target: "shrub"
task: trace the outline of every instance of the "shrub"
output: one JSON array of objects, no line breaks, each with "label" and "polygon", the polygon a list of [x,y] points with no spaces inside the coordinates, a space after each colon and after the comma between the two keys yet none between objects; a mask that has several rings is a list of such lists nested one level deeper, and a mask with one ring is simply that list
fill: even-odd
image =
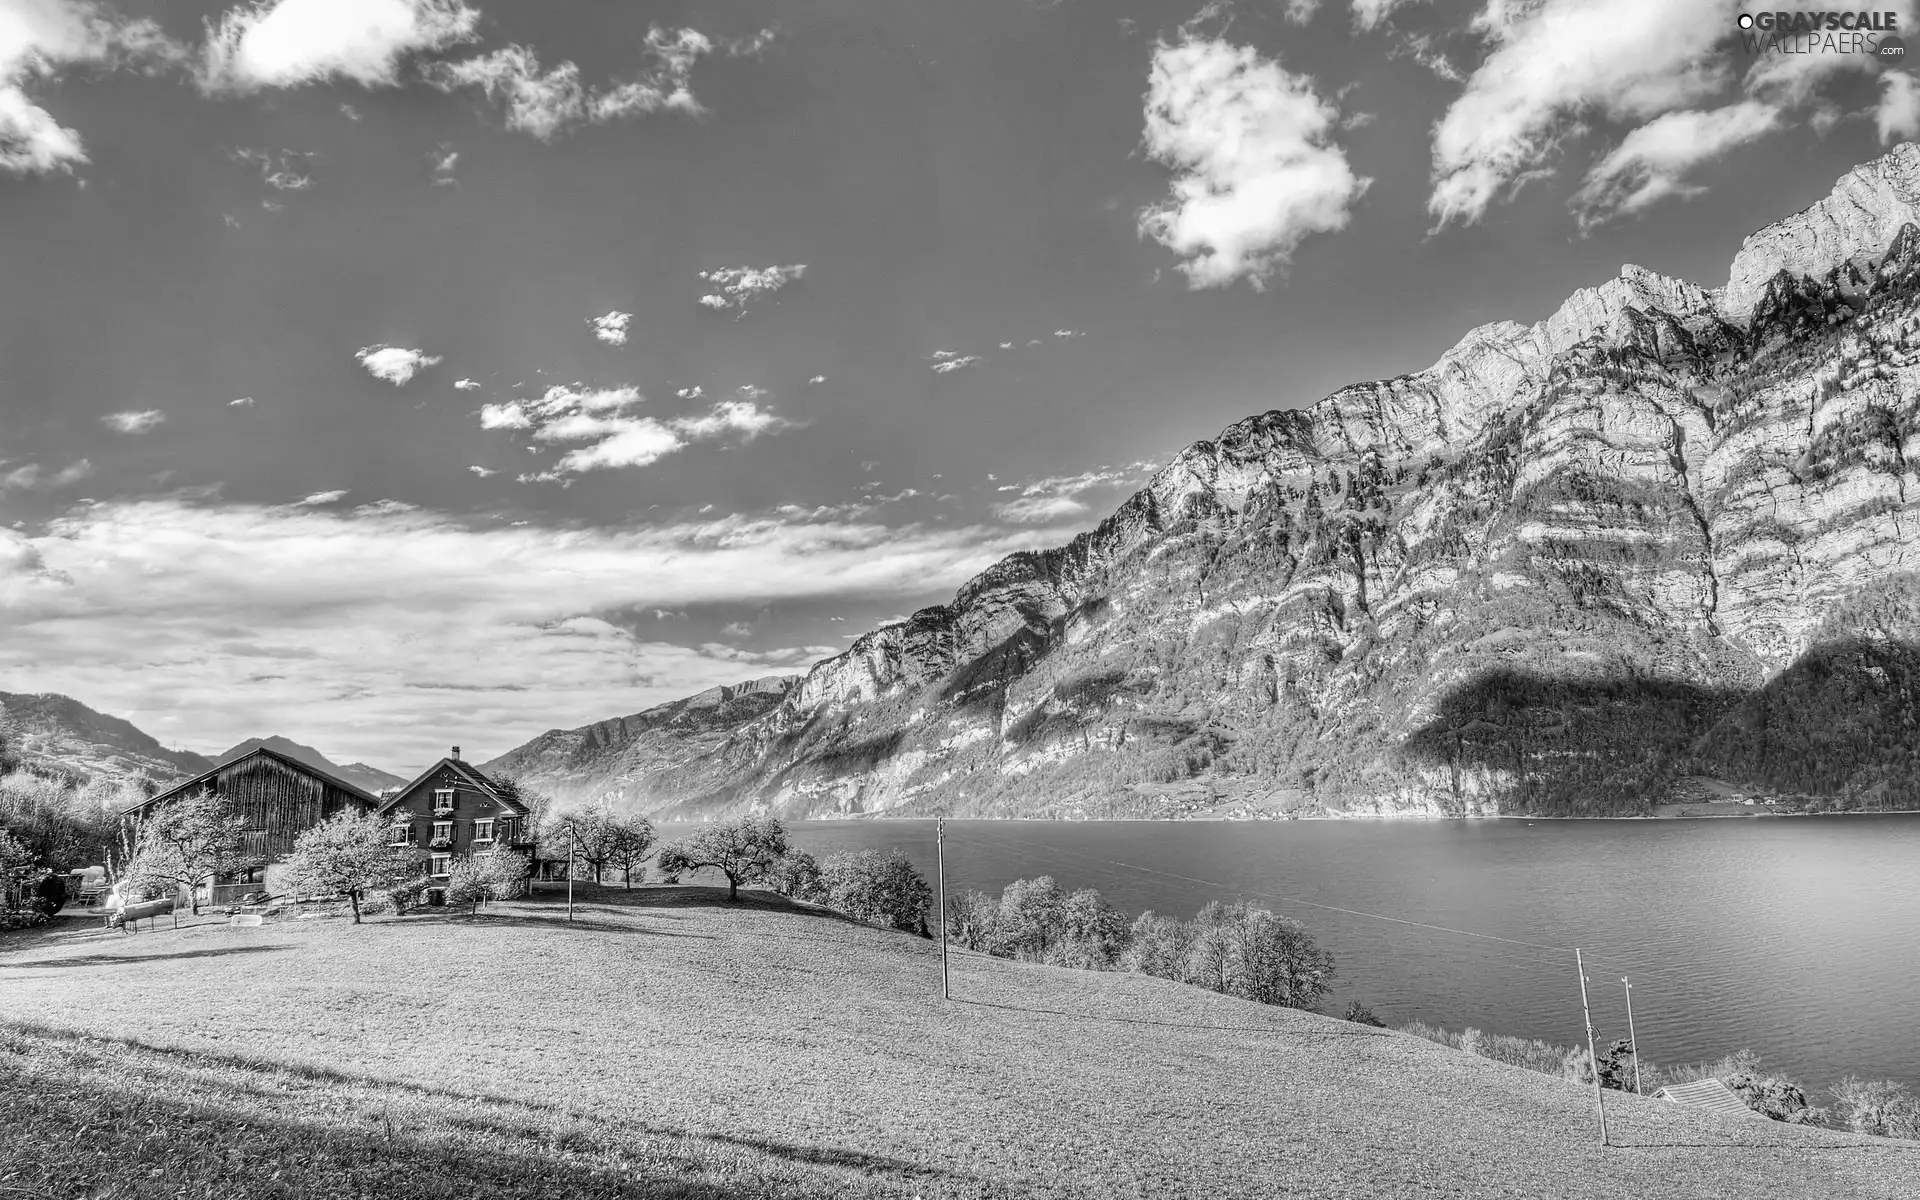
[{"label": "shrub", "polygon": [[1385,1023],[1378,1018],[1371,1009],[1363,1005],[1358,1000],[1352,1000],[1348,1005],[1343,1015],[1344,1020],[1355,1023],[1369,1026],[1385,1028]]},{"label": "shrub", "polygon": [[1911,1139],[1920,1138],[1920,1103],[1902,1083],[1886,1080],[1868,1081],[1849,1074],[1830,1089],[1829,1094],[1834,1099],[1833,1118],[1855,1132],[1883,1136]]},{"label": "shrub", "polygon": [[784,857],[771,868],[767,878],[769,885],[778,893],[793,899],[809,902],[823,901],[826,894],[820,864],[809,852],[796,848],[790,848]]},{"label": "shrub", "polygon": [[833,855],[819,868],[819,879],[829,906],[854,917],[898,929],[925,932],[934,889],[898,848],[886,855],[871,849]]}]

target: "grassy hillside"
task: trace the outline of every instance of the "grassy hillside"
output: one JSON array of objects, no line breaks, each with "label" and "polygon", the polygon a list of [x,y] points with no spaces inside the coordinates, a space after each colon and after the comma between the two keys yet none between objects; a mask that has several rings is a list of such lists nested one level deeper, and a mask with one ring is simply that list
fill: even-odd
[{"label": "grassy hillside", "polygon": [[1887,1197],[1920,1195],[1920,1147],[1682,1110],[1637,1097],[1611,1096],[1616,1147],[1597,1146],[1589,1091],[1413,1038],[1132,976],[1082,973],[962,954],[954,958],[955,1003],[938,1001],[938,945],[754,897],[736,909],[705,888],[596,892],[571,927],[550,897],[501,907],[475,920],[439,911],[352,926],[334,919],[109,935],[82,921],[61,921],[66,931],[0,937],[0,1189],[49,1196],[327,1196],[1006,1197],[1723,1197]]}]

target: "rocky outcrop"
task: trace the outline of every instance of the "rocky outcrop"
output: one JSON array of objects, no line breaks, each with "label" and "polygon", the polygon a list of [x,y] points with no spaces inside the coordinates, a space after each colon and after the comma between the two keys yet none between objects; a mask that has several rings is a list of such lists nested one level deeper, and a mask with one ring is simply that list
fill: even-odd
[{"label": "rocky outcrop", "polygon": [[[1920,462],[1920,151],[1905,146],[1841,179],[1830,199],[1749,238],[1717,293],[1631,265],[1531,327],[1507,321],[1474,329],[1427,371],[1344,388],[1308,410],[1265,412],[1189,447],[1096,529],[1058,550],[1012,556],[965,585],[951,602],[868,634],[796,680],[762,681],[580,730],[549,733],[495,763],[569,799],[605,799],[664,816],[765,808],[792,816],[940,811],[989,815],[1157,815],[1223,806],[1378,813],[1642,811],[1684,770],[1738,772],[1722,723],[1757,710],[1777,725],[1791,705],[1753,700],[1851,635],[1821,623],[1856,597],[1920,568],[1915,462]],[[1904,658],[1841,656],[1879,699],[1859,711],[1877,730],[1900,701],[1875,681]],[[1836,796],[1886,786],[1899,754],[1880,752],[1831,779]],[[1912,747],[1893,734],[1848,743]]]}]

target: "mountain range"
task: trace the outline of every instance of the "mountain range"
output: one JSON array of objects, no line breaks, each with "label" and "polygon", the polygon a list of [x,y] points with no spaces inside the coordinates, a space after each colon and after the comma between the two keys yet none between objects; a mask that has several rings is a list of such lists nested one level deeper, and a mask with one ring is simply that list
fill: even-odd
[{"label": "mountain range", "polygon": [[263,746],[316,767],[372,792],[408,782],[402,778],[360,762],[338,765],[316,749],[277,735],[245,740],[214,758],[179,749],[169,749],[124,719],[102,714],[67,696],[53,693],[23,694],[0,692],[0,716],[9,728],[0,740],[31,764],[84,776],[126,777],[144,774],[162,785],[190,777]]},{"label": "mountain range", "polygon": [[965,584],[951,601],[871,632],[803,675],[756,680],[577,729],[550,731],[488,764],[569,802],[600,801],[666,818],[767,810],[795,818],[874,814],[1108,817],[1239,810],[1311,814],[1639,814],[1693,780],[1850,806],[1919,806],[1920,512],[1920,149],[1906,144],[1842,177],[1826,199],[1745,239],[1722,287],[1704,288],[1636,266],[1572,296],[1543,322],[1482,325],[1421,372],[1346,387],[1306,410],[1271,410],[1188,447],[1094,530],[1055,550],[1012,555]]}]

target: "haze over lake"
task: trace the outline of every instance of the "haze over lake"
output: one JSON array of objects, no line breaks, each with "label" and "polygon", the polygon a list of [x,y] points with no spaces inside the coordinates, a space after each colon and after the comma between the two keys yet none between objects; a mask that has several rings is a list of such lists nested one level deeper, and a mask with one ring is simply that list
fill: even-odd
[{"label": "haze over lake", "polygon": [[[1628,821],[1013,823],[958,821],[947,825],[948,887],[997,891],[1013,879],[1050,873],[1064,888],[1094,887],[1130,916],[1148,908],[1188,917],[1209,899],[1253,898],[1303,922],[1336,956],[1339,975],[1329,1010],[1358,998],[1394,1025],[1411,1019],[1572,1043],[1583,1038],[1578,983],[1571,955],[1514,943],[1585,948],[1598,1037],[1627,1036],[1621,975],[1632,978],[1636,1027],[1648,1060],[1662,1064],[1708,1059],[1748,1046],[1815,1092],[1848,1072],[1920,1082],[1920,1041],[1910,1022],[1920,971],[1910,940],[1920,922],[1920,895],[1910,882],[1920,856],[1920,822],[1908,817]],[[931,821],[797,823],[794,841],[819,856],[839,849],[900,846],[931,880],[936,848]],[[1310,907],[1283,897],[1511,939],[1494,941]]]}]

